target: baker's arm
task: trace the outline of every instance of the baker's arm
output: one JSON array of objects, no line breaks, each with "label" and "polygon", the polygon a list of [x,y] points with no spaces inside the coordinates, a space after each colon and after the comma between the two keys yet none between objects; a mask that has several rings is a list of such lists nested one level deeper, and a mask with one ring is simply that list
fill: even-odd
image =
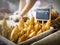
[{"label": "baker's arm", "polygon": [[29,0],[27,4],[25,6],[20,13],[21,16],[23,16],[31,9],[34,4],[35,4],[36,0]]},{"label": "baker's arm", "polygon": [[19,7],[19,11],[21,12],[25,5],[26,4],[26,0],[20,0]]}]

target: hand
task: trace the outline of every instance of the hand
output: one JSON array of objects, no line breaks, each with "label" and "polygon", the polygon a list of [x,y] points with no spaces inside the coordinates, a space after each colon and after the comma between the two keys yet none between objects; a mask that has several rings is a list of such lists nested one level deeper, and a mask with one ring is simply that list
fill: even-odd
[{"label": "hand", "polygon": [[[12,15],[8,17],[10,18],[8,19],[15,21],[15,22],[19,22],[19,21],[22,16],[18,15]],[[25,22],[28,18],[25,14],[23,17],[23,18]]]},{"label": "hand", "polygon": [[9,19],[14,21],[17,22],[18,22],[21,16],[20,15],[19,11],[17,11],[12,14],[14,15],[9,16]]},{"label": "hand", "polygon": [[18,11],[14,12],[14,13],[11,17],[10,15],[10,19],[16,22],[18,22],[19,21],[21,17],[23,17],[24,21],[25,21],[29,18],[25,15],[23,16],[21,16],[20,11]]},{"label": "hand", "polygon": [[16,22],[20,22],[19,21],[21,17],[25,20],[24,21],[25,23],[28,18],[26,15],[24,16],[23,17],[19,15],[14,17],[17,17],[13,20]]},{"label": "hand", "polygon": [[14,16],[15,20],[14,18],[13,21],[18,22],[21,17],[20,15],[16,15]]}]

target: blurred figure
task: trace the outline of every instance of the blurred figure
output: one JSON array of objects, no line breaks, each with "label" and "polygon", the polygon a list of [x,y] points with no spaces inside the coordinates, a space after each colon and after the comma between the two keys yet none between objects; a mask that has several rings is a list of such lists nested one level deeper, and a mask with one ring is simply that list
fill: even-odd
[{"label": "blurred figure", "polygon": [[27,17],[31,18],[29,17],[34,16],[33,11],[39,8],[44,7],[45,8],[50,6],[48,5],[50,5],[52,0],[51,1],[49,0],[20,0],[19,7],[17,11],[13,13],[15,14],[12,15],[16,15],[17,14],[19,16],[13,19],[16,20],[20,18],[20,17],[24,17],[26,14],[26,18]]}]

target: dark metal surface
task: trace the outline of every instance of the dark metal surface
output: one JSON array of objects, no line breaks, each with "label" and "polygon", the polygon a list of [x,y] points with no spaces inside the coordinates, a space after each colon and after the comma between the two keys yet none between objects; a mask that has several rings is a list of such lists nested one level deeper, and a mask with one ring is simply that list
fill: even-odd
[{"label": "dark metal surface", "polygon": [[16,45],[16,44],[3,37],[0,35],[0,45]]}]

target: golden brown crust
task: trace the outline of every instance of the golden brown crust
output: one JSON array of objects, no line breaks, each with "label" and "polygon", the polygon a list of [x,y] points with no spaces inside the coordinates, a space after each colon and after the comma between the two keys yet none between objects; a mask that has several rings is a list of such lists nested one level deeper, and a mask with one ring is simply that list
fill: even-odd
[{"label": "golden brown crust", "polygon": [[57,11],[51,10],[51,19],[56,19],[59,15],[59,13]]}]

